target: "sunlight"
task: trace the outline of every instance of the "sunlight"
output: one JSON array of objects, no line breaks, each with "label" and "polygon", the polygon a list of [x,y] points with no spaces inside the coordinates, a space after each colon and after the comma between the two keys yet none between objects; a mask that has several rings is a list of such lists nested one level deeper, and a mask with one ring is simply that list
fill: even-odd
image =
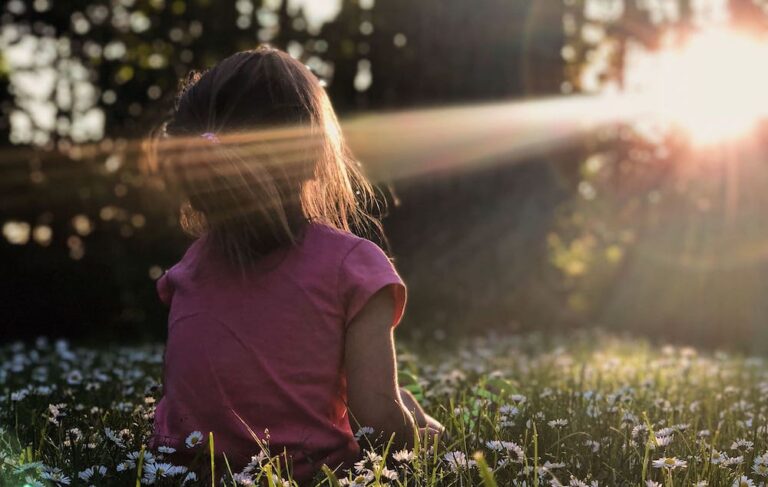
[{"label": "sunlight", "polygon": [[685,130],[695,145],[710,145],[747,136],[760,120],[768,116],[768,98],[765,91],[768,84],[768,42],[731,30],[714,30],[693,35],[686,44],[678,48],[669,48],[655,55],[653,61],[636,65],[629,64],[627,76],[642,95],[642,103],[649,103],[655,113],[662,116],[663,120]]},{"label": "sunlight", "polygon": [[[525,100],[517,100],[387,112],[370,112],[343,119],[341,123],[344,136],[356,157],[364,163],[369,177],[378,182],[430,176],[443,171],[476,169],[496,163],[515,163],[561,148],[599,127],[641,116],[645,111],[629,97],[606,95],[575,95]],[[261,128],[256,130],[220,137],[223,145],[235,145],[253,154],[280,154],[282,163],[295,161],[308,142],[301,133],[289,128]],[[0,180],[0,191],[6,191],[5,203],[19,208],[29,204],[32,194],[8,195],[11,187],[29,178],[28,169],[24,164],[36,154],[32,148],[19,148],[14,150],[4,149],[0,155],[1,160],[20,168]],[[104,173],[114,173],[122,163],[115,159],[113,146],[92,143],[74,145],[67,150],[79,159],[105,158]],[[138,158],[141,168],[156,171],[158,162],[145,157],[144,151],[151,142],[142,138],[123,141],[124,159]],[[46,170],[49,181],[57,181],[50,191],[61,191],[83,172],[82,165],[66,165]],[[169,139],[162,142],[166,151],[186,151],[190,146],[207,147],[210,142],[198,136]],[[189,165],[206,161],[206,152],[187,159]],[[332,133],[337,133],[337,127],[325,127]]]}]

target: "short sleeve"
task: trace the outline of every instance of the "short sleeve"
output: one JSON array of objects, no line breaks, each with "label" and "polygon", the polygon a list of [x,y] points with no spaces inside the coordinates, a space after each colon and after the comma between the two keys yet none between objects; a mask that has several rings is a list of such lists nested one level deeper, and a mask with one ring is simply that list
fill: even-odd
[{"label": "short sleeve", "polygon": [[352,248],[342,261],[339,276],[339,292],[345,311],[347,326],[363,308],[374,294],[386,287],[391,286],[395,303],[393,311],[392,326],[397,326],[402,318],[407,297],[405,285],[387,256],[377,245],[370,241],[362,239]]},{"label": "short sleeve", "polygon": [[174,290],[172,283],[170,280],[169,273],[166,271],[156,282],[156,288],[160,301],[169,306],[170,306]]}]

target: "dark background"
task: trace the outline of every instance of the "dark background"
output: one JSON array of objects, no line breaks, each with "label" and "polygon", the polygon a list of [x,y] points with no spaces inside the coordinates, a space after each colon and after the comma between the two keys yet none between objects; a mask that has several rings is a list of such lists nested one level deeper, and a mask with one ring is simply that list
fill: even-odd
[{"label": "dark background", "polygon": [[[156,299],[153,278],[179,258],[188,242],[176,224],[176,212],[140,173],[136,143],[168,112],[178,80],[190,70],[204,68],[234,52],[267,42],[282,48],[302,48],[299,57],[310,65],[320,60],[333,66],[325,75],[330,95],[341,117],[362,112],[541,97],[588,91],[580,84],[579,71],[594,48],[568,23],[603,25],[607,38],[620,44],[631,39],[652,48],[664,28],[688,28],[690,3],[681,0],[681,19],[660,24],[634,2],[628,2],[618,18],[601,23],[585,17],[585,1],[463,0],[379,0],[373,3],[342,0],[340,13],[317,31],[309,31],[303,11],[283,2],[143,1],[97,1],[39,2],[14,0],[3,5],[0,22],[18,35],[5,44],[20,42],[23,36],[69,40],[69,58],[80,60],[97,92],[94,106],[105,115],[105,133],[95,141],[80,142],[65,130],[48,130],[48,140],[12,141],[9,116],[25,103],[11,81],[15,72],[6,55],[0,66],[0,102],[4,115],[0,130],[0,224],[10,221],[51,228],[51,241],[16,243],[0,238],[0,340],[26,339],[43,334],[93,342],[162,339],[166,311]],[[766,287],[762,262],[703,273],[662,267],[642,279],[648,267],[637,248],[644,235],[667,235],[673,242],[681,221],[689,222],[703,191],[718,195],[722,188],[698,186],[680,193],[670,181],[671,159],[690,157],[685,148],[670,143],[666,157],[637,157],[638,152],[652,153],[649,142],[619,124],[608,131],[515,164],[498,163],[479,170],[459,170],[393,182],[394,198],[385,224],[396,263],[409,286],[409,308],[401,333],[437,341],[485,330],[557,330],[596,325],[706,344],[764,348],[765,311],[757,298]],[[585,203],[579,192],[588,159],[596,153],[610,161],[591,181],[600,196]],[[749,2],[733,1],[734,21],[763,29],[766,17]],[[355,88],[355,79],[361,59],[370,62],[373,83],[363,91]],[[752,206],[744,228],[760,224],[762,202]],[[123,55],[107,58],[104,47],[117,41],[125,47]],[[617,78],[623,61],[617,54],[604,78]],[[734,289],[729,283],[743,281],[745,273],[754,277],[754,287]],[[673,308],[658,307],[658,293],[677,300]],[[55,116],[65,121],[75,116],[73,111],[59,105]],[[648,203],[650,194],[668,194],[659,206]],[[89,221],[86,231],[72,220],[80,215]],[[566,60],[561,53],[565,44],[577,52]],[[720,203],[715,197],[706,218],[717,213]],[[706,231],[720,235],[733,229],[716,226]],[[149,19],[149,26],[133,27],[137,17]],[[643,281],[641,290],[623,285]],[[571,264],[588,262],[587,272]],[[65,76],[69,68],[58,66],[59,76]],[[119,156],[120,165],[105,162]],[[680,281],[670,284],[670,272]]]}]

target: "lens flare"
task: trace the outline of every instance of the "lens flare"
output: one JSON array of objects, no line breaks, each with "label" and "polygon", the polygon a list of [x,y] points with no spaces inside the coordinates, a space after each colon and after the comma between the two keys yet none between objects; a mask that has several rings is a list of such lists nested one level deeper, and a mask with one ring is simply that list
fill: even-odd
[{"label": "lens flare", "polygon": [[768,42],[731,30],[713,30],[692,35],[684,45],[676,48],[667,48],[653,55],[651,60],[629,60],[627,71],[628,81],[641,95],[641,102],[667,122],[685,130],[695,145],[710,145],[744,137],[750,133],[760,121],[768,117]]}]

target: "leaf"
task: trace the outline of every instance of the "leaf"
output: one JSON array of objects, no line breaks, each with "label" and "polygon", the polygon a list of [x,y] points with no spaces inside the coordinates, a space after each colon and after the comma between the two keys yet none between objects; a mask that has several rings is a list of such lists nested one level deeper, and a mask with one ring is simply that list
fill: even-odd
[{"label": "leaf", "polygon": [[339,480],[337,478],[334,473],[326,464],[322,465],[322,470],[326,477],[331,487],[341,487],[340,484]]},{"label": "leaf", "polygon": [[508,380],[501,378],[494,378],[486,381],[485,384],[485,388],[494,393],[497,397],[501,398],[505,398],[512,394],[518,392],[517,386],[512,382]]},{"label": "leaf", "polygon": [[409,391],[418,401],[422,401],[424,398],[424,391],[422,387],[418,381],[417,377],[408,371],[400,370],[398,373],[398,382],[401,387]]}]

